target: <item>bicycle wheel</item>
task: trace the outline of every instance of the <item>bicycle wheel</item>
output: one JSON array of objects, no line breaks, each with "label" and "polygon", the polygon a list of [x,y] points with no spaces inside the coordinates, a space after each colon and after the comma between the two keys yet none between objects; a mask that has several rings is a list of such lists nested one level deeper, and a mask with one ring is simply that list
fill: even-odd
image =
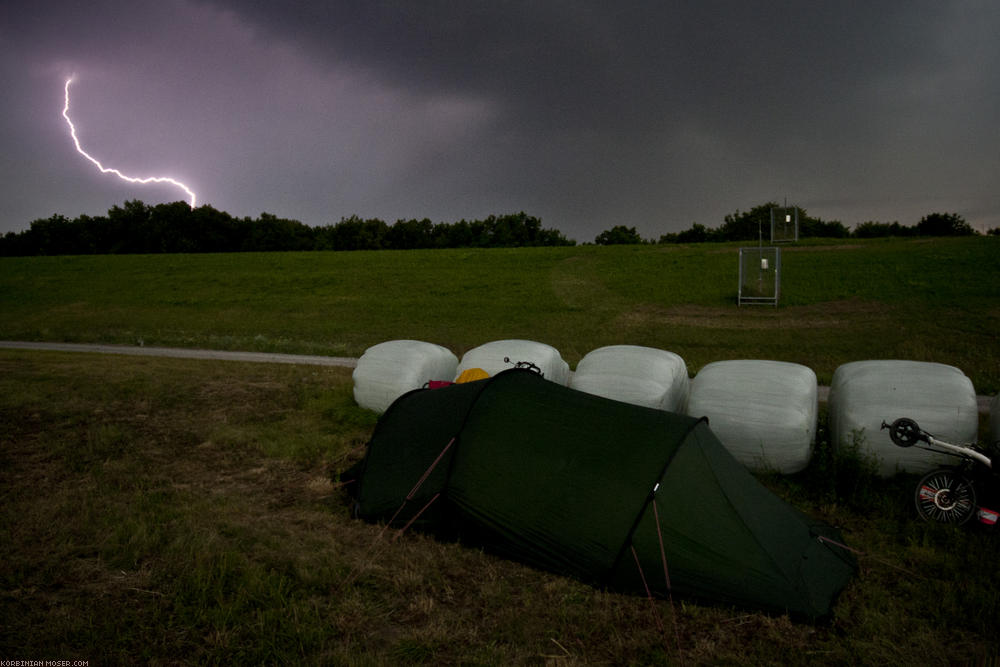
[{"label": "bicycle wheel", "polygon": [[906,418],[901,418],[894,421],[890,427],[890,437],[893,443],[900,447],[909,447],[913,445],[921,439],[921,432],[918,425],[914,420]]},{"label": "bicycle wheel", "polygon": [[965,524],[976,512],[976,494],[972,482],[954,469],[942,468],[928,473],[919,481],[915,494],[915,503],[919,516],[925,520],[957,525]]}]

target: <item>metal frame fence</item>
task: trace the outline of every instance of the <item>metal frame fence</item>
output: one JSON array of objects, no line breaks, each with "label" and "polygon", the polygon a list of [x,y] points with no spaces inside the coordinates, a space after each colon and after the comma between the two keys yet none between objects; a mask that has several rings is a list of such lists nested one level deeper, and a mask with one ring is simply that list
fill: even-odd
[{"label": "metal frame fence", "polygon": [[738,305],[751,304],[771,305],[777,306],[780,295],[781,257],[780,247],[741,247],[739,251],[739,278]]}]

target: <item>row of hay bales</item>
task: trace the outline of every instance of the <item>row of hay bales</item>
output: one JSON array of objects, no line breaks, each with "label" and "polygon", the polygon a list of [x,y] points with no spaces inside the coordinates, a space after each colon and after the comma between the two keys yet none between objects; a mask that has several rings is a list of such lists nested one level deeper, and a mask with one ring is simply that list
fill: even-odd
[{"label": "row of hay bales", "polygon": [[[763,360],[732,360],[709,363],[691,380],[684,359],[670,351],[630,345],[615,345],[595,349],[582,358],[573,373],[556,348],[539,342],[513,339],[489,342],[466,352],[460,360],[447,348],[428,342],[408,340],[387,341],[367,349],[354,370],[354,396],[360,406],[383,413],[398,396],[433,382],[453,381],[469,369],[481,369],[491,376],[513,367],[518,362],[529,362],[538,367],[546,379],[581,391],[650,408],[706,417],[713,431],[732,454],[750,468],[790,474],[803,470],[811,459],[816,439],[818,411],[817,375],[801,364]],[[916,448],[903,449],[893,445],[880,424],[905,416],[916,420],[921,427],[943,440],[958,443],[976,442],[978,426],[978,405],[972,382],[957,368],[937,363],[893,360],[851,362],[836,369],[829,393],[829,424],[831,440],[837,447],[856,444],[879,460],[880,474],[888,477],[900,471],[922,472],[950,461],[944,456]],[[992,403],[991,438],[1000,442],[1000,406],[995,398]]]}]

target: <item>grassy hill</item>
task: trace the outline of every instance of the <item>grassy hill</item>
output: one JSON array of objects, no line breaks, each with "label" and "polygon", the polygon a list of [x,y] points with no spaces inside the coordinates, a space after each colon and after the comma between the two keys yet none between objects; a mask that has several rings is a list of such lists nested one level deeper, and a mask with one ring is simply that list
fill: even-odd
[{"label": "grassy hill", "polygon": [[745,357],[793,361],[810,366],[825,383],[839,364],[860,359],[891,358],[938,361],[958,366],[970,376],[980,394],[1000,391],[1000,353],[995,343],[1000,321],[1000,241],[997,237],[854,241],[831,245],[818,242],[783,248],[782,300],[779,306],[736,306],[738,249],[736,245],[633,246],[467,250],[0,258],[0,339],[120,343],[358,356],[371,344],[398,338],[426,340],[447,346],[459,354],[490,339],[525,338],[553,344],[572,365],[596,346],[625,343],[657,347],[681,354],[692,373],[711,361]]},{"label": "grassy hill", "polygon": [[[0,658],[86,660],[93,664],[289,663],[294,664],[854,664],[983,663],[1000,658],[995,620],[1000,616],[1000,533],[920,523],[912,506],[913,477],[881,480],[857,453],[831,450],[822,426],[812,465],[798,476],[760,476],[765,485],[810,515],[841,527],[847,543],[859,552],[860,572],[837,602],[833,618],[816,626],[742,609],[614,594],[464,547],[408,532],[398,537],[352,519],[345,493],[330,480],[361,456],[376,416],[353,403],[350,370],[338,368],[0,350]],[[669,348],[687,359],[691,372],[716,359],[755,357],[806,362],[826,381],[843,361],[880,357],[926,359],[959,365],[984,393],[998,389],[998,239],[972,239],[803,245],[785,249],[782,306],[736,308],[736,246],[581,248],[519,250],[0,259],[0,338],[168,345],[356,355],[375,342],[404,337],[435,341],[460,352],[490,340],[516,336],[553,343],[572,364],[593,347],[622,342]]]}]

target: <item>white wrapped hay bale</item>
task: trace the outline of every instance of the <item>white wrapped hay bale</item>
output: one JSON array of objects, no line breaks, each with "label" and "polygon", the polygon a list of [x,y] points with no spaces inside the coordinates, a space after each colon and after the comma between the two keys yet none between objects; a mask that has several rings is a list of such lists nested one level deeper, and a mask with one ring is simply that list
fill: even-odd
[{"label": "white wrapped hay bale", "polygon": [[857,437],[863,451],[872,454],[879,460],[879,474],[887,478],[899,471],[919,473],[956,461],[953,457],[928,451],[919,447],[900,448],[891,442],[888,429],[880,430],[882,422],[892,423],[895,419],[906,417],[915,420],[923,430],[946,442],[964,444],[977,441],[978,407],[972,382],[957,368],[939,363],[896,360],[871,360],[848,363],[836,368],[831,385],[829,403],[829,420],[833,447],[849,446]]},{"label": "white wrapped hay bale", "polygon": [[710,428],[733,456],[749,468],[791,474],[803,470],[810,462],[815,441],[818,414],[816,374],[809,367],[794,363],[764,360],[730,360],[711,363],[702,368],[691,382],[687,413],[692,416],[708,418]]},{"label": "white wrapped hay bale", "polygon": [[[569,374],[569,367],[555,348],[546,344],[529,340],[509,339],[486,343],[470,350],[464,354],[457,368],[456,376],[469,368],[481,368],[491,376],[512,368],[519,362],[530,362],[538,366],[546,379],[565,386],[568,382]],[[504,362],[505,357],[510,362]]]},{"label": "white wrapped hay bale", "polygon": [[674,412],[683,412],[687,399],[689,387],[687,367],[683,359],[675,353],[648,347],[629,345],[615,345],[598,348],[590,352],[581,359],[570,381],[570,387],[585,392],[628,403]]},{"label": "white wrapped hay bale", "polygon": [[359,360],[353,374],[355,400],[360,406],[383,413],[393,401],[404,393],[421,387],[431,380],[449,381],[454,380],[458,359],[450,350],[439,345],[415,340],[394,340],[378,344],[367,349]]}]

